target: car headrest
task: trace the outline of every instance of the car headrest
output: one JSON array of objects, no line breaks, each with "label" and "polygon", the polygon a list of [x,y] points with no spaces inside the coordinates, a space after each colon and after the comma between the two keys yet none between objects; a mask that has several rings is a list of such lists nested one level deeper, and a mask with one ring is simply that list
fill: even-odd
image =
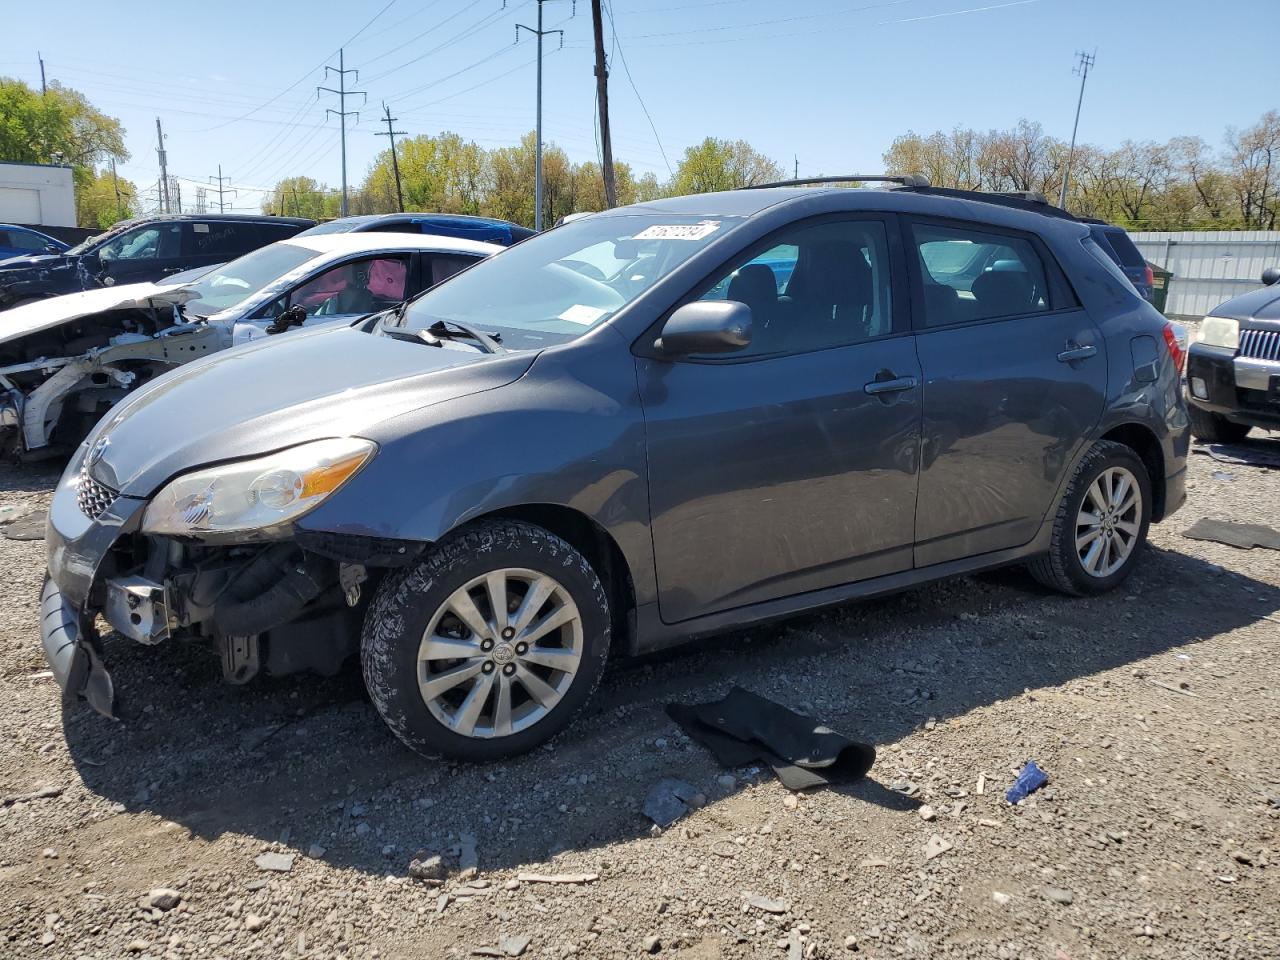
[{"label": "car headrest", "polygon": [[738,301],[754,307],[765,301],[777,301],[777,286],[774,272],[765,264],[747,264],[735,274],[728,287],[725,299]]},{"label": "car headrest", "polygon": [[1009,271],[989,271],[978,276],[973,282],[971,290],[983,314],[987,316],[1013,315],[1026,312],[1031,309],[1034,292],[1034,286],[1025,272]]}]

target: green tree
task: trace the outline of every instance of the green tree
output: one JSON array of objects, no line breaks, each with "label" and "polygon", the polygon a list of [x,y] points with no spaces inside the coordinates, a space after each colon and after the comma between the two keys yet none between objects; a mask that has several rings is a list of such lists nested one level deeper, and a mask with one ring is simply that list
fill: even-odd
[{"label": "green tree", "polygon": [[727,141],[709,137],[697,145],[687,148],[673,178],[672,191],[676,195],[737,189],[784,178],[783,170],[777,163],[755,150],[744,140]]},{"label": "green tree", "polygon": [[[124,131],[117,120],[100,112],[79,92],[53,81],[44,95],[15,79],[0,77],[0,161],[23,163],[60,163],[72,166],[77,192],[78,219],[81,226],[99,227],[107,209],[94,202],[80,202],[79,193],[96,191],[98,175],[94,166],[109,159],[124,161],[130,156],[124,145]],[[111,195],[113,207],[116,199],[113,189]]]},{"label": "green tree", "polygon": [[[396,145],[405,210],[471,214],[479,214],[485,191],[485,151],[476,144],[449,131],[434,137],[423,135],[401,141]],[[396,211],[397,199],[392,159],[389,148],[376,157],[360,189],[361,197],[360,212],[376,213]]]},{"label": "green tree", "polygon": [[307,176],[294,176],[277,181],[273,191],[264,198],[261,205],[263,212],[276,215],[305,217],[317,220],[337,217],[340,207],[340,199],[336,191]]},{"label": "green tree", "polygon": [[113,178],[109,170],[91,171],[85,182],[77,184],[76,198],[77,222],[82,227],[106,229],[119,221],[138,215],[137,190],[133,183],[123,178]]}]

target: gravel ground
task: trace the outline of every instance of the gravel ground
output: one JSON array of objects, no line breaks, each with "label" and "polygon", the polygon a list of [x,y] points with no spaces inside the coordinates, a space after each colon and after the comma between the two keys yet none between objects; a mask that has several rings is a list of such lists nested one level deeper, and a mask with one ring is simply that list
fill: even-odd
[{"label": "gravel ground", "polygon": [[[107,660],[136,720],[119,724],[62,704],[39,651],[36,623],[44,544],[0,540],[0,910],[0,957],[639,957],[812,957],[1183,958],[1280,956],[1280,661],[1280,552],[1235,549],[1179,536],[1200,515],[1280,525],[1280,473],[1192,456],[1189,505],[1152,533],[1152,547],[1126,589],[1086,602],[1047,594],[1018,569],[959,580],[713,641],[655,659],[613,664],[592,709],[552,747],[512,762],[482,767],[426,763],[399,746],[370,709],[357,678],[264,680],[243,689],[221,685],[213,658],[198,649],[108,643]],[[736,682],[880,746],[872,777],[855,787],[791,795],[765,770],[723,771],[664,718],[663,703],[717,698]],[[684,778],[706,794],[707,804],[660,833],[639,812],[646,790],[663,775]],[[47,502],[55,470],[0,467],[0,506]],[[1017,769],[1031,757],[1050,773],[1050,784],[1016,808],[1002,798]],[[442,855],[447,874],[441,885],[409,877],[408,863],[420,851]],[[47,786],[58,795],[15,800]],[[531,873],[580,882],[540,883]]]}]

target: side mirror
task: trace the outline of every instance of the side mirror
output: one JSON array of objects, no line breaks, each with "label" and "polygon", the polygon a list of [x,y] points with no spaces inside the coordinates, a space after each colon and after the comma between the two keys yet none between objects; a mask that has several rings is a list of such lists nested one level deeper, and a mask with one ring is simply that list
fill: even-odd
[{"label": "side mirror", "polygon": [[1264,270],[1261,277],[1262,283],[1267,286],[1273,285],[1280,281],[1280,268],[1272,267]]},{"label": "side mirror", "polygon": [[50,254],[59,254],[63,252],[61,247],[54,244],[46,244],[44,247],[44,252]]},{"label": "side mirror", "polygon": [[752,315],[750,307],[738,301],[726,300],[711,300],[688,303],[676,309],[667,320],[654,347],[671,357],[698,354],[724,354],[740,350],[750,345],[752,334]]}]

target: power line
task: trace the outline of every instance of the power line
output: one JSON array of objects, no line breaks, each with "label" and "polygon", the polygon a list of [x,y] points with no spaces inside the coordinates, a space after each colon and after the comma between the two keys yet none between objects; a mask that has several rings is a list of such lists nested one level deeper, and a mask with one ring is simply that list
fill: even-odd
[{"label": "power line", "polygon": [[629,83],[648,121],[661,154],[670,176],[674,176],[674,172],[671,166],[651,115],[640,94],[629,69],[624,52],[618,39],[611,3],[605,6],[605,11],[608,17],[616,49]]},{"label": "power line", "polygon": [[358,111],[346,111],[346,100],[348,96],[361,95],[367,102],[367,94],[363,91],[347,91],[345,84],[345,78],[348,73],[354,74],[359,83],[359,72],[355,69],[346,69],[344,65],[344,50],[339,48],[339,69],[325,65],[326,77],[331,70],[339,77],[339,89],[322,86],[317,86],[317,100],[321,92],[328,92],[338,95],[340,108],[336,111],[331,108],[326,108],[326,115],[333,114],[339,116],[341,136],[341,194],[340,215],[344,217],[348,215],[348,193],[346,143],[346,117],[350,115],[359,116]]}]

